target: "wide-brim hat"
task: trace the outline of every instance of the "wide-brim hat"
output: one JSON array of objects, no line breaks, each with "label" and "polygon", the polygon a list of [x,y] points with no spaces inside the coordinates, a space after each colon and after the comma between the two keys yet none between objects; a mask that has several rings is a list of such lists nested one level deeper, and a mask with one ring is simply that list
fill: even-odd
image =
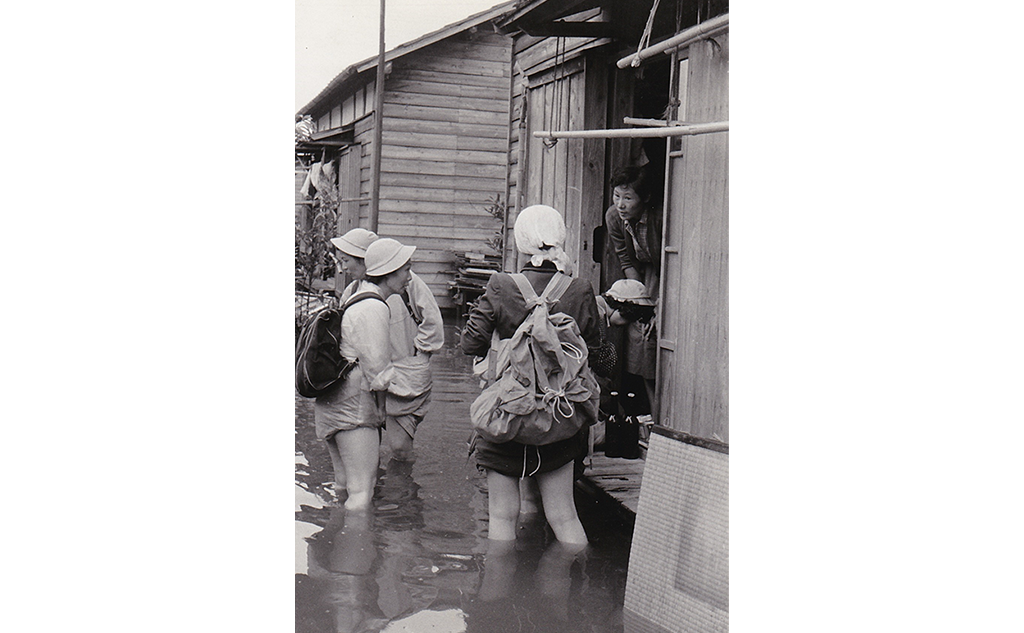
[{"label": "wide-brim hat", "polygon": [[369,245],[378,240],[377,234],[367,229],[358,227],[353,229],[341,236],[330,239],[332,244],[341,251],[353,257],[365,258],[366,252]]},{"label": "wide-brim hat", "polygon": [[392,238],[380,238],[370,244],[366,251],[364,259],[367,276],[379,277],[394,272],[409,261],[417,247],[404,245]]},{"label": "wide-brim hat", "polygon": [[616,301],[645,306],[652,306],[656,304],[650,297],[644,284],[638,280],[630,279],[621,279],[612,284],[612,285],[604,295]]}]

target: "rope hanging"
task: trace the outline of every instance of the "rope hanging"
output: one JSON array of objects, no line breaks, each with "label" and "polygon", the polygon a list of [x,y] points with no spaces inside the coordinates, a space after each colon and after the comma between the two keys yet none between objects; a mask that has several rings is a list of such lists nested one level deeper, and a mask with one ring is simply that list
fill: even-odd
[{"label": "rope hanging", "polygon": [[[553,72],[552,86],[553,94],[552,104],[548,111],[549,117],[549,129],[561,129],[562,89],[559,81],[565,77],[564,59],[565,55],[565,47],[564,38],[558,37],[556,41],[555,62],[555,66]],[[558,138],[546,138],[542,141],[546,148],[551,149],[557,144]],[[554,128],[550,125],[550,117],[556,117]]]},{"label": "rope hanging", "polygon": [[653,26],[655,16],[660,0],[654,0],[654,2],[638,46],[636,54],[630,66],[637,67],[641,66],[640,51],[648,47]]}]

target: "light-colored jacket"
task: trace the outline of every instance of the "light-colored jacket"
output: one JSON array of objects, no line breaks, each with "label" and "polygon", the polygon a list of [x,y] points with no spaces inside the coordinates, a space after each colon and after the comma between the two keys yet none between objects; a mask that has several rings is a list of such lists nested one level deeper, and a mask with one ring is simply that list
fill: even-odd
[{"label": "light-colored jacket", "polygon": [[390,314],[391,358],[395,373],[387,395],[387,414],[392,415],[402,415],[414,412],[424,404],[432,386],[430,355],[444,347],[444,326],[439,307],[428,285],[416,273],[412,273],[407,289],[408,308],[401,294],[393,294],[388,299]]},{"label": "light-colored jacket", "polygon": [[391,295],[388,300],[392,316],[391,322],[393,359],[403,358],[418,353],[435,353],[444,347],[444,326],[439,307],[428,285],[416,273],[412,273],[406,292],[412,313],[407,308],[401,295]]},{"label": "light-colored jacket", "polygon": [[[327,440],[334,432],[361,427],[380,427],[384,420],[384,400],[382,392],[390,387],[395,374],[391,361],[389,306],[382,301],[368,299],[352,305],[345,311],[341,325],[342,331],[341,354],[346,358],[359,361],[356,367],[338,387],[318,397],[314,406],[317,436]],[[378,286],[362,280],[354,288],[355,292],[371,291],[381,294]]]}]

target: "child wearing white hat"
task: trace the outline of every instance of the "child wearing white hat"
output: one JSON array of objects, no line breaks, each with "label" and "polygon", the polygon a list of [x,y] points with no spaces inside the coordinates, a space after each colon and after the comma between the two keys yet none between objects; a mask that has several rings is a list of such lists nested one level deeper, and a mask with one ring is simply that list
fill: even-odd
[{"label": "child wearing white hat", "polygon": [[603,295],[611,311],[608,322],[612,326],[623,326],[625,331],[621,341],[622,377],[623,384],[620,393],[628,391],[628,387],[639,382],[638,377],[642,379],[649,406],[653,402],[657,344],[655,310],[655,303],[644,284],[635,279],[619,279]]}]

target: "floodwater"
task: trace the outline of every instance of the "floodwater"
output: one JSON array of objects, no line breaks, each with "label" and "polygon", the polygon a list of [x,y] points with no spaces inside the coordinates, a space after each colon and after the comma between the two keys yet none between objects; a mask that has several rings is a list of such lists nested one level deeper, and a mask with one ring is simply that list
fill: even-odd
[{"label": "floodwater", "polygon": [[[580,553],[562,548],[541,519],[522,525],[515,545],[488,543],[486,480],[467,458],[468,408],[477,390],[470,374],[470,360],[450,344],[432,360],[435,380],[429,414],[416,433],[414,463],[390,461],[384,439],[372,512],[347,514],[334,495],[332,469],[325,445],[314,437],[312,400],[296,398],[296,633],[403,632],[559,632],[622,633],[623,605],[631,527],[609,508],[577,490],[577,505],[591,544]],[[448,341],[456,340],[454,328],[446,329]]]}]

